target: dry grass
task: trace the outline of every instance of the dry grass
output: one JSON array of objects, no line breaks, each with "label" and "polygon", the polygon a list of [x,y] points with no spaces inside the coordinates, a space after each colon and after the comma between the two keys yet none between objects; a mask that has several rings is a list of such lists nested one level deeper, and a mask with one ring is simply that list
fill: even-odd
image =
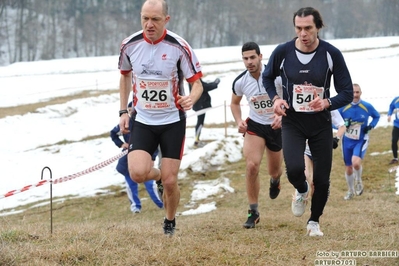
[{"label": "dry grass", "polygon": [[6,116],[19,115],[25,114],[31,112],[36,112],[37,109],[50,105],[66,103],[68,101],[82,98],[95,97],[101,95],[114,93],[118,93],[118,90],[89,90],[67,96],[52,98],[35,103],[29,104],[20,105],[11,107],[0,107],[0,119],[6,117]]},{"label": "dry grass", "polygon": [[[189,174],[188,178],[179,180],[182,195],[179,212],[186,210],[183,205],[189,202],[194,180],[208,180],[224,176],[230,179],[235,192],[208,199],[217,202],[217,210],[205,214],[190,216],[177,216],[177,232],[172,238],[164,237],[162,229],[163,210],[159,210],[150,200],[143,201],[143,213],[134,215],[130,212],[126,195],[117,187],[109,187],[109,193],[90,198],[68,199],[60,203],[53,204],[53,234],[50,233],[50,215],[49,206],[31,208],[20,214],[0,217],[0,265],[314,265],[317,251],[339,252],[344,250],[359,251],[393,250],[398,251],[399,235],[398,219],[399,215],[399,198],[395,195],[394,176],[388,179],[388,161],[392,158],[390,153],[371,156],[371,152],[382,152],[390,149],[391,127],[374,129],[371,133],[371,143],[364,164],[364,173],[365,193],[348,202],[343,200],[346,189],[343,164],[339,150],[334,150],[334,160],[331,178],[331,195],[321,219],[321,227],[326,236],[319,238],[312,238],[305,236],[305,228],[309,213],[308,209],[303,217],[297,218],[292,215],[290,208],[292,187],[284,177],[282,181],[282,191],[277,199],[271,200],[268,196],[268,179],[265,167],[262,168],[262,186],[260,205],[261,221],[255,229],[244,229],[241,224],[246,220],[247,203],[244,180],[245,164],[242,160],[233,164],[225,165],[223,170],[199,174]],[[399,265],[399,258],[353,258],[358,265]],[[140,195],[147,197],[146,192],[141,188]]]}]

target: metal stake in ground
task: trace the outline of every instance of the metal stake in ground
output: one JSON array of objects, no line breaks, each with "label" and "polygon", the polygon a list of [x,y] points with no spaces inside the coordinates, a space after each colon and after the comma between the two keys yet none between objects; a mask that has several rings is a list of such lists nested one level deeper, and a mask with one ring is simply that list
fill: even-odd
[{"label": "metal stake in ground", "polygon": [[41,180],[43,180],[43,174],[45,169],[47,169],[49,171],[50,175],[50,181],[49,179],[50,185],[50,221],[51,235],[53,232],[53,220],[52,209],[53,211],[52,204],[52,198],[53,200],[52,193],[52,172],[50,168],[46,166],[46,167],[43,168],[41,174]]}]

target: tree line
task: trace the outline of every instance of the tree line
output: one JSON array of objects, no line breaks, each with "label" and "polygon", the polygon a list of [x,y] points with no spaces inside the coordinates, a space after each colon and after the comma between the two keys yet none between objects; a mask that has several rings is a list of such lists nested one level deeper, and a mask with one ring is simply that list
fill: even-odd
[{"label": "tree line", "polygon": [[[313,6],[321,12],[326,26],[320,33],[320,37],[326,39],[392,36],[399,34],[399,0],[393,0],[244,0],[167,0],[171,19],[167,27],[183,37],[195,48],[201,48],[240,45],[249,40],[258,42],[260,45],[275,44],[286,41],[295,36],[292,19],[295,11],[304,6]],[[118,54],[121,41],[131,34],[141,29],[140,18],[141,0],[0,0],[0,65],[7,65],[15,62],[43,60],[63,58],[114,55]]]}]

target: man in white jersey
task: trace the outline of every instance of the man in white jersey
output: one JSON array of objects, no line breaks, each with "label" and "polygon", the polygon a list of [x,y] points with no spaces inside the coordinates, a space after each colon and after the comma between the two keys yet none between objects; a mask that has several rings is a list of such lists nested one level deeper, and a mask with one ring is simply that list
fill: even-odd
[{"label": "man in white jersey", "polygon": [[[132,116],[133,124],[130,140],[128,157],[130,177],[136,182],[140,183],[150,180],[162,181],[162,195],[164,203],[165,213],[163,228],[165,235],[172,236],[175,231],[175,217],[180,198],[180,192],[177,181],[177,177],[183,153],[186,125],[186,113],[201,96],[203,89],[200,80],[202,76],[201,67],[191,46],[181,37],[166,29],[166,25],[170,19],[168,12],[168,6],[164,0],[148,0],[143,3],[141,11],[141,22],[143,30],[137,32],[128,37],[122,42],[119,59],[120,79],[120,127],[125,133],[129,129],[129,117],[126,110],[131,90],[133,87],[133,101],[135,112]],[[154,168],[152,163],[151,156],[159,145],[162,152],[161,169]],[[192,89],[189,95],[184,95],[183,79],[192,84]]]},{"label": "man in white jersey", "polygon": [[[246,187],[249,206],[247,221],[243,224],[244,228],[254,228],[260,219],[258,208],[258,202],[260,187],[259,169],[264,153],[266,150],[268,171],[270,178],[269,197],[274,200],[279,194],[280,190],[280,177],[282,173],[281,164],[282,164],[281,121],[281,117],[274,114],[272,102],[262,84],[261,74],[264,69],[262,62],[262,56],[258,44],[251,42],[247,42],[242,47],[242,59],[247,69],[236,78],[233,83],[233,90],[231,104],[231,110],[239,131],[244,134],[244,142],[243,151],[246,162]],[[248,103],[250,107],[250,112],[248,118],[243,121],[240,103],[243,96],[247,98]],[[279,91],[282,97],[281,84],[280,82]]]}]

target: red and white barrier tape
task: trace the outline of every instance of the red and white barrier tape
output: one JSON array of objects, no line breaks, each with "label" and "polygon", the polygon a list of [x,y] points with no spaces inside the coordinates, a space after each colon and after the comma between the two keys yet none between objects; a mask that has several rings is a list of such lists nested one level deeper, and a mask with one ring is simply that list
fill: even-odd
[{"label": "red and white barrier tape", "polygon": [[[6,198],[14,195],[31,189],[37,187],[41,186],[51,181],[56,184],[68,181],[76,178],[83,175],[93,172],[102,168],[108,165],[126,155],[128,151],[126,150],[121,153],[109,159],[91,167],[77,173],[59,178],[55,179],[54,181],[50,180],[42,180],[38,183],[25,186],[22,189],[12,190],[2,195],[0,195],[0,199]],[[219,105],[217,106],[203,109],[194,113],[194,114],[188,116],[188,117],[195,116],[203,114],[212,109],[216,109],[224,105]],[[399,166],[396,166],[389,169],[389,173],[391,173],[399,168]]]},{"label": "red and white barrier tape", "polygon": [[100,163],[89,168],[74,174],[59,178],[56,179],[52,181],[51,179],[46,180],[42,180],[39,182],[35,184],[24,186],[23,188],[16,190],[12,190],[2,195],[0,195],[0,199],[12,196],[19,193],[29,190],[33,188],[41,186],[48,182],[53,182],[53,184],[56,184],[68,181],[76,178],[83,175],[93,172],[102,168],[108,165],[126,155],[128,151],[126,150],[121,153],[107,160]]},{"label": "red and white barrier tape", "polygon": [[195,111],[194,113],[187,115],[187,118],[197,116],[205,113],[213,109],[214,109],[224,106],[224,104],[222,104],[212,107],[202,109],[198,111]]},{"label": "red and white barrier tape", "polygon": [[[122,157],[127,154],[127,150],[125,150],[125,151],[107,160],[89,168],[74,174],[55,179],[56,180],[42,180],[38,183],[25,186],[23,188],[15,190],[12,190],[2,195],[0,195],[0,199],[1,199],[12,196],[19,193],[41,186],[47,183],[52,181],[54,185],[55,184],[56,184],[68,181],[76,178],[83,175],[93,172],[102,168],[121,158]],[[208,111],[224,106],[224,104],[221,104],[216,106],[208,108],[203,109],[192,114],[187,117],[190,117],[197,116],[205,113]]]},{"label": "red and white barrier tape", "polygon": [[14,195],[19,193],[22,192],[29,190],[29,189],[41,186],[48,182],[48,180],[42,180],[36,184],[26,186],[18,190],[12,190],[8,192],[3,195],[0,196],[0,199]]},{"label": "red and white barrier tape", "polygon": [[[187,118],[197,116],[205,113],[213,109],[216,109],[225,105],[225,104],[219,104],[219,105],[207,108],[202,109],[198,111],[195,111],[195,112],[188,115]],[[250,106],[247,104],[240,104],[240,106]],[[226,107],[230,107],[231,105],[226,103]]]}]

